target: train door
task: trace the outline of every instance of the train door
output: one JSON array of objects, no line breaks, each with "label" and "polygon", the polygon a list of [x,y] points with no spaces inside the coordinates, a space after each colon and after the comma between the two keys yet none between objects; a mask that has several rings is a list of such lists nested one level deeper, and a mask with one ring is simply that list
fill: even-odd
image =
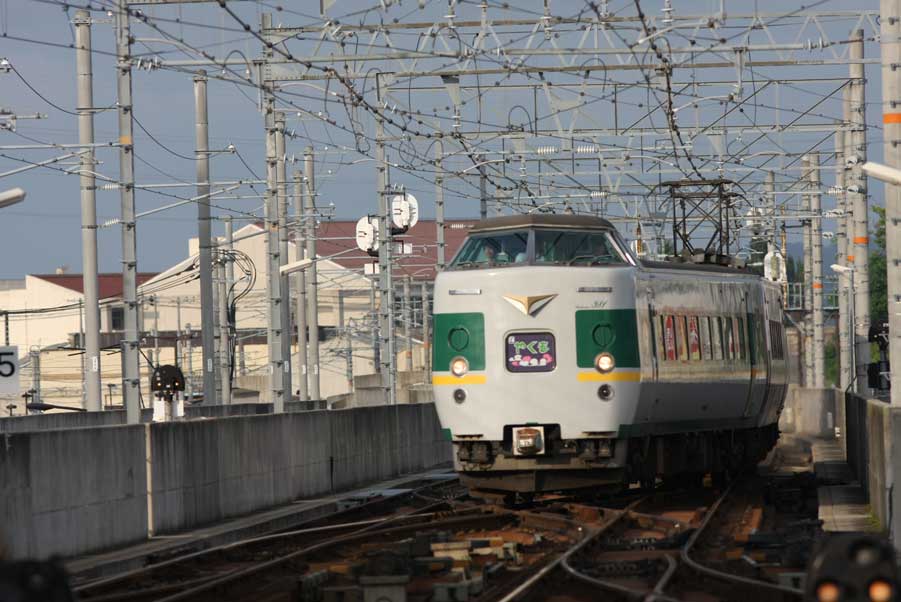
[{"label": "train door", "polygon": [[745,408],[744,417],[757,416],[765,406],[767,401],[771,371],[770,360],[770,348],[765,326],[767,318],[767,305],[764,290],[760,287],[760,293],[757,297],[757,303],[753,305],[750,302],[751,294],[746,294],[743,303],[747,322],[749,362],[750,366],[749,377],[750,383],[748,400]]},{"label": "train door", "polygon": [[658,369],[659,354],[663,352],[658,347],[658,341],[662,338],[657,321],[657,315],[653,306],[654,294],[649,282],[646,289],[647,297],[647,302],[648,320],[649,328],[648,332],[650,337],[648,348],[650,351],[652,371],[652,381],[657,383],[659,374]]}]

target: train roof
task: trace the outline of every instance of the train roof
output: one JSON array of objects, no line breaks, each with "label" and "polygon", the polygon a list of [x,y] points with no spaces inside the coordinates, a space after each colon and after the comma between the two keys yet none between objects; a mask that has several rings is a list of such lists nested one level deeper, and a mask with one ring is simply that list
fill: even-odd
[{"label": "train roof", "polygon": [[740,276],[749,276],[757,278],[764,278],[759,274],[753,272],[746,267],[739,267],[728,265],[721,265],[714,263],[697,263],[689,261],[656,261],[645,259],[641,259],[641,267],[647,270],[683,270],[687,272],[705,272],[719,274],[734,274]]},{"label": "train roof", "polygon": [[583,228],[611,230],[615,229],[612,223],[605,219],[593,216],[564,214],[525,214],[521,215],[504,216],[482,220],[473,225],[471,232],[478,232],[525,227]]},{"label": "train roof", "polygon": [[675,270],[743,275],[748,276],[760,276],[747,269],[710,263],[703,263],[672,261],[658,261],[641,259],[641,266],[646,269]]}]

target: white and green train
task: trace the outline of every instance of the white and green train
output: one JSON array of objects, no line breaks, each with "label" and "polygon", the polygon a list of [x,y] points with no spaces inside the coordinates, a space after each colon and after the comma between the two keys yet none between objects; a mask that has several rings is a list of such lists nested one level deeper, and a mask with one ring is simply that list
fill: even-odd
[{"label": "white and green train", "polygon": [[446,436],[453,441],[456,468],[467,485],[482,490],[531,493],[641,482],[649,485],[658,477],[688,477],[732,472],[760,461],[777,440],[777,423],[788,386],[780,288],[749,272],[722,266],[643,261],[634,255],[608,220],[572,215],[523,215],[484,220],[472,229],[453,261],[436,279],[434,299],[433,382],[439,416]]}]

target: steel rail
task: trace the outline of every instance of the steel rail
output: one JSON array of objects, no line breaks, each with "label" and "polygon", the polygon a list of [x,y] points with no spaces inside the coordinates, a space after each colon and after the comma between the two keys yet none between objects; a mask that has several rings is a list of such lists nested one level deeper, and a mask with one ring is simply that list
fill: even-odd
[{"label": "steel rail", "polygon": [[800,598],[804,595],[802,590],[760,580],[741,576],[711,568],[691,558],[689,554],[727,496],[737,481],[734,481],[708,511],[700,526],[689,538],[680,551],[680,559],[687,566],[696,572],[718,579],[746,585]]},{"label": "steel rail", "polygon": [[[101,600],[100,596],[84,598],[90,590],[112,586],[161,569],[214,554],[232,550],[251,545],[267,542],[276,542],[297,536],[341,530],[361,526],[359,533],[396,520],[407,519],[431,518],[440,513],[423,511],[433,507],[451,503],[464,494],[459,494],[447,499],[437,500],[432,503],[409,512],[371,519],[284,531],[243,539],[237,541],[176,556],[166,560],[111,576],[85,582],[73,588],[73,591],[86,600]],[[422,486],[395,498],[378,498],[313,519],[308,522],[315,522],[325,520],[355,511],[364,510],[368,507],[409,496],[415,497],[423,491],[446,485],[454,481],[436,481]],[[463,512],[471,512],[467,507]]]},{"label": "steel rail", "polygon": [[559,567],[569,572],[567,568],[568,560],[590,542],[609,529],[636,507],[646,500],[648,496],[644,496],[634,501],[625,508],[618,511],[616,515],[596,529],[588,533],[574,545],[531,577],[501,599],[499,602],[512,602],[528,592],[543,579],[554,570]]},{"label": "steel rail", "polygon": [[[232,585],[238,581],[256,576],[260,573],[316,552],[322,551],[332,547],[363,541],[373,536],[388,537],[421,529],[423,525],[417,524],[360,533],[356,532],[324,541],[273,559],[257,563],[251,566],[236,570],[224,576],[194,588],[189,589],[159,600],[158,602],[175,602],[185,600],[195,600],[202,595],[209,595],[219,588]],[[471,516],[456,517],[432,522],[428,525],[434,528],[462,528],[466,526],[472,527],[486,523],[515,520],[518,516],[512,512],[505,512]]]}]

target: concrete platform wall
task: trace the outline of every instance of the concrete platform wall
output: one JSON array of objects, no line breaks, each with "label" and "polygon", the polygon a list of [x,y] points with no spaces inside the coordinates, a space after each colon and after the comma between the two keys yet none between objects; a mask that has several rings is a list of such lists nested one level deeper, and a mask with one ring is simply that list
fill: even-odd
[{"label": "concrete platform wall", "polygon": [[[0,418],[0,433],[20,433],[56,429],[79,428],[118,425],[125,424],[125,413],[123,409],[98,412],[78,412],[64,411],[51,413],[9,417]],[[153,413],[149,410],[144,412],[149,420]]]},{"label": "concrete platform wall", "polygon": [[153,529],[155,533],[171,532],[289,502],[300,497],[312,496],[329,490],[330,419],[327,411],[300,414],[254,416],[213,420],[156,424],[151,428]]},{"label": "concrete platform wall", "polygon": [[67,556],[142,540],[146,537],[147,523],[145,444],[145,425],[131,425],[1,435],[0,440],[0,546],[10,558],[39,558],[55,555]]},{"label": "concrete platform wall", "polygon": [[840,402],[842,395],[840,390],[833,388],[814,389],[790,385],[780,420],[780,429],[784,432],[791,432],[830,437],[834,437],[834,428],[838,423]]},{"label": "concrete platform wall", "polygon": [[298,498],[315,496],[433,466],[450,461],[450,446],[442,437],[434,405],[423,404],[333,411],[321,411],[204,421],[180,422],[153,425],[151,429],[152,471],[152,518],[154,533],[171,532],[286,503]]},{"label": "concrete platform wall", "polygon": [[[55,429],[82,428],[126,424],[125,410],[108,410],[99,412],[78,412],[66,411],[22,416],[4,417],[0,418],[0,433],[30,432]],[[185,408],[185,417],[189,419],[268,414],[272,414],[272,405],[267,403],[240,403],[227,405],[193,405]],[[324,401],[289,402],[285,403],[285,412],[297,412],[318,409],[325,409],[326,402]],[[151,409],[144,409],[141,413],[141,422],[151,422],[153,413]]]},{"label": "concrete platform wall", "polygon": [[895,543],[896,549],[901,549],[901,516],[892,509],[901,507],[901,492],[894,487],[897,471],[901,470],[901,408],[894,408],[881,400],[867,399],[850,393],[845,396],[846,441],[847,459],[849,464],[868,495],[868,499],[875,518],[879,521],[881,527],[887,530]]},{"label": "concrete platform wall", "polygon": [[451,445],[443,439],[433,404],[384,407],[240,416],[137,425],[120,425],[0,434],[0,555],[15,558],[43,558],[51,555],[74,556],[132,543],[146,538],[149,530],[160,535],[291,502],[299,498],[313,497],[449,462],[451,458]]},{"label": "concrete platform wall", "polygon": [[362,408],[330,412],[332,453],[334,459],[333,484],[334,489],[350,488],[374,478],[384,479],[396,474],[410,472],[451,461],[451,444],[444,440],[433,404],[407,404],[402,405]]}]

